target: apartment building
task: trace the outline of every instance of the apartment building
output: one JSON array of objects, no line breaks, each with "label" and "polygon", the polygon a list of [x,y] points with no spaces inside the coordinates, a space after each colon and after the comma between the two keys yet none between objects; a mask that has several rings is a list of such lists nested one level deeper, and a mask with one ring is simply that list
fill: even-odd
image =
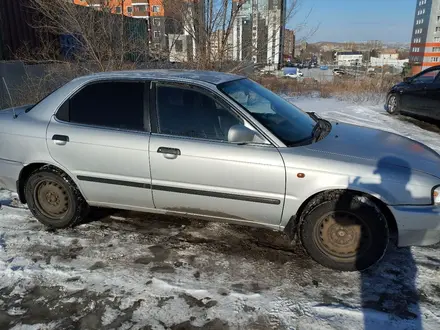
[{"label": "apartment building", "polygon": [[165,31],[168,37],[168,45],[170,53],[170,62],[183,62],[195,60],[199,57],[204,57],[201,55],[206,55],[206,46],[208,43],[206,32],[205,1],[201,0],[182,0],[167,8],[164,16],[167,18],[166,30]]},{"label": "apartment building", "polygon": [[412,73],[415,74],[425,69],[435,65],[440,65],[440,0],[417,0],[417,4],[415,12],[413,32],[411,41],[410,56],[409,60],[412,65]]},{"label": "apartment building", "polygon": [[232,59],[238,61],[251,61],[257,64],[274,66],[276,67],[281,65],[283,61],[284,45],[284,30],[286,11],[286,0],[233,0],[233,12],[237,13],[232,29]]},{"label": "apartment building", "polygon": [[284,60],[287,61],[293,61],[293,60],[295,56],[295,39],[296,41],[295,35],[295,31],[287,29],[284,29],[284,42],[283,40],[284,48]]}]

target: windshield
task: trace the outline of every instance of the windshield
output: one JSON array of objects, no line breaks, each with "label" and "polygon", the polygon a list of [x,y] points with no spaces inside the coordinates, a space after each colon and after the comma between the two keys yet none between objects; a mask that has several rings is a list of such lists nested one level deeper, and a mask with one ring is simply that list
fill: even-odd
[{"label": "windshield", "polygon": [[245,108],[255,118],[278,138],[288,146],[296,145],[302,142],[313,139],[313,130],[317,122],[303,111],[281,97],[249,79],[241,79],[224,83],[218,86],[222,92]]}]

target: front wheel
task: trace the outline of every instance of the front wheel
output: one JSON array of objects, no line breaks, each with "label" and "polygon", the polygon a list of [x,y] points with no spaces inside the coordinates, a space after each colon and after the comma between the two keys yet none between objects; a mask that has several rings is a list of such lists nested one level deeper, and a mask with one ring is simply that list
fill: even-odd
[{"label": "front wheel", "polygon": [[398,95],[394,94],[392,94],[388,97],[387,104],[387,112],[393,115],[399,114],[400,112],[399,103],[399,99]]},{"label": "front wheel", "polygon": [[332,269],[344,271],[358,271],[365,270],[379,261],[385,253],[389,240],[389,232],[386,220],[384,216],[373,202],[365,197],[349,192],[342,192],[321,196],[316,200],[312,201],[311,206],[306,211],[300,227],[300,235],[302,243],[309,255],[317,262]]}]

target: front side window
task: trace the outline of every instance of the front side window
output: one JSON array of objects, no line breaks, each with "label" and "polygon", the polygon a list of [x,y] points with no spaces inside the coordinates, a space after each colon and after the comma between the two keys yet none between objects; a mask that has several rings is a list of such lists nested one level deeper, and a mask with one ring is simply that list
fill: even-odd
[{"label": "front side window", "polygon": [[68,115],[65,115],[63,119],[73,123],[129,130],[144,131],[144,83],[140,82],[101,82],[99,83],[94,83],[85,87],[72,97],[68,102]]},{"label": "front side window", "polygon": [[[433,83],[440,71],[440,69],[436,69],[438,70],[434,70],[426,72],[420,75],[415,77],[412,81],[412,83]],[[437,59],[438,61],[438,58]]]},{"label": "front side window", "polygon": [[221,91],[239,104],[286,145],[291,146],[313,139],[313,132],[316,122],[312,117],[281,97],[249,79],[241,79],[221,84],[218,87]]},{"label": "front side window", "polygon": [[200,90],[190,88],[186,88],[175,85],[166,85],[158,84],[157,89],[156,104],[158,112],[158,133],[186,137],[223,141],[228,141],[228,133],[231,126],[242,123],[242,121],[229,111],[226,106],[220,103],[210,95]]}]

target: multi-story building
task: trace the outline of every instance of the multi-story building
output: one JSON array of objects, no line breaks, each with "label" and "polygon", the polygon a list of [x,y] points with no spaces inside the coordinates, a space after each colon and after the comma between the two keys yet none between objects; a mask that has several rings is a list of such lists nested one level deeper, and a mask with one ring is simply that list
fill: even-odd
[{"label": "multi-story building", "polygon": [[233,60],[240,61],[251,61],[257,64],[268,65],[279,67],[283,61],[283,49],[284,29],[286,14],[285,10],[286,4],[286,0],[233,0],[233,12],[237,12],[232,28],[232,54]]},{"label": "multi-story building", "polygon": [[410,55],[410,62],[412,65],[412,73],[415,74],[429,67],[440,64],[440,0],[417,0],[416,10],[415,11],[414,24],[411,42]]},{"label": "multi-story building", "polygon": [[165,16],[167,20],[165,31],[168,37],[168,44],[170,55],[170,61],[175,62],[182,62],[201,59],[205,57],[207,51],[206,46],[208,42],[206,31],[205,10],[205,2],[202,0],[181,0],[166,8]]},{"label": "multi-story building", "polygon": [[166,48],[167,44],[167,39],[165,33],[165,12],[162,0],[73,0],[73,3],[84,6],[92,7],[96,9],[106,9],[115,14],[123,14],[130,17],[142,19],[146,19],[147,21],[150,41],[152,50],[156,49],[159,50]]},{"label": "multi-story building", "polygon": [[385,60],[390,59],[394,60],[398,60],[399,58],[399,54],[396,49],[385,49],[381,51],[379,55],[379,58]]},{"label": "multi-story building", "polygon": [[220,59],[225,60],[232,60],[232,35],[223,30],[214,31],[210,37],[210,59],[214,61],[219,61]]},{"label": "multi-story building", "polygon": [[336,57],[337,65],[340,66],[350,66],[361,65],[363,61],[363,56],[362,52],[358,51],[352,51],[348,52],[338,52],[336,53]]},{"label": "multi-story building", "polygon": [[286,28],[284,31],[284,42],[283,40],[284,46],[284,60],[287,61],[291,61],[294,59],[295,55],[295,31],[291,30],[290,30]]}]

